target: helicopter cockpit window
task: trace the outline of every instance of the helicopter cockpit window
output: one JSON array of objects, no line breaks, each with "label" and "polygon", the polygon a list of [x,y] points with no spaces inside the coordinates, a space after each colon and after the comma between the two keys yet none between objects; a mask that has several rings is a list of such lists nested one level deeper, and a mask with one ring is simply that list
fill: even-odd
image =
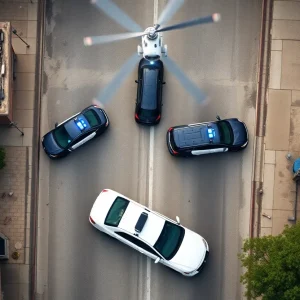
[{"label": "helicopter cockpit window", "polygon": [[161,57],[158,55],[151,56],[147,55],[144,57],[148,60],[157,60]]}]

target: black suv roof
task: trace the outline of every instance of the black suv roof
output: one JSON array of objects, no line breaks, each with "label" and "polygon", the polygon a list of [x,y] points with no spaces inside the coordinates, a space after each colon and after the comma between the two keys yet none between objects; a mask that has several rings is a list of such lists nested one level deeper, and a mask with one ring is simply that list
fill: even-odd
[{"label": "black suv roof", "polygon": [[152,100],[157,98],[157,87],[158,75],[159,71],[158,69],[148,68],[144,68],[143,71],[143,76],[144,84],[142,92],[142,97],[141,108],[150,110],[158,108],[157,107],[157,102]]},{"label": "black suv roof", "polygon": [[[187,148],[195,146],[203,145],[208,144],[215,144],[220,142],[218,133],[218,129],[216,125],[217,124],[211,123],[209,124],[201,124],[185,126],[177,128],[175,128],[173,132],[174,140],[175,143],[178,148]],[[214,138],[210,139],[208,132],[209,128],[215,132]]]}]

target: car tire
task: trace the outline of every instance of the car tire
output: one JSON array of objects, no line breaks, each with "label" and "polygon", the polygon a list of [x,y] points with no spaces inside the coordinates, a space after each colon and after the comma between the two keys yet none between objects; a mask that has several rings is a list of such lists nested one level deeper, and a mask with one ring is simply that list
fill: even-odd
[{"label": "car tire", "polygon": [[236,148],[234,149],[229,150],[232,152],[238,152],[244,149],[242,148],[237,148],[239,149]]}]

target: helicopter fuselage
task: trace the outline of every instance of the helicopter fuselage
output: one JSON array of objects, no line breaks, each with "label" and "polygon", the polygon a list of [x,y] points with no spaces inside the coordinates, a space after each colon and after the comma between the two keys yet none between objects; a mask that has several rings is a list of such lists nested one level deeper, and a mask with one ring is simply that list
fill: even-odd
[{"label": "helicopter fuselage", "polygon": [[138,46],[138,53],[139,55],[143,55],[144,58],[150,61],[153,60],[158,60],[160,59],[162,55],[167,56],[166,50],[166,46],[163,46],[162,41],[162,35],[156,32],[154,27],[148,27],[145,31],[145,35],[142,36],[142,46]]}]

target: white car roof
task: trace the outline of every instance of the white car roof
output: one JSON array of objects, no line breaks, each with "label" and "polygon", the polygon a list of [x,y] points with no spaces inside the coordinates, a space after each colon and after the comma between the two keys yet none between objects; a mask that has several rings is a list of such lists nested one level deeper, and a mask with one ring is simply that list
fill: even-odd
[{"label": "white car roof", "polygon": [[161,232],[165,222],[165,219],[160,215],[154,213],[144,206],[128,198],[127,197],[112,190],[106,189],[107,192],[101,193],[96,200],[93,206],[91,213],[92,217],[96,223],[103,224],[110,208],[115,200],[118,196],[130,201],[121,220],[118,227],[127,232],[134,234],[136,224],[142,212],[146,212],[148,216],[147,220],[142,230],[139,234],[139,238],[145,241],[149,244],[153,246],[157,240]]},{"label": "white car roof", "polygon": [[142,230],[139,234],[139,238],[145,241],[149,244],[153,246],[157,240],[163,228],[165,221],[162,217],[158,216],[152,212],[147,210],[142,206],[132,201],[131,201],[128,206],[120,222],[118,227],[124,230],[133,234],[135,233],[135,226],[140,216],[143,212],[147,212],[148,216],[147,220]]}]

